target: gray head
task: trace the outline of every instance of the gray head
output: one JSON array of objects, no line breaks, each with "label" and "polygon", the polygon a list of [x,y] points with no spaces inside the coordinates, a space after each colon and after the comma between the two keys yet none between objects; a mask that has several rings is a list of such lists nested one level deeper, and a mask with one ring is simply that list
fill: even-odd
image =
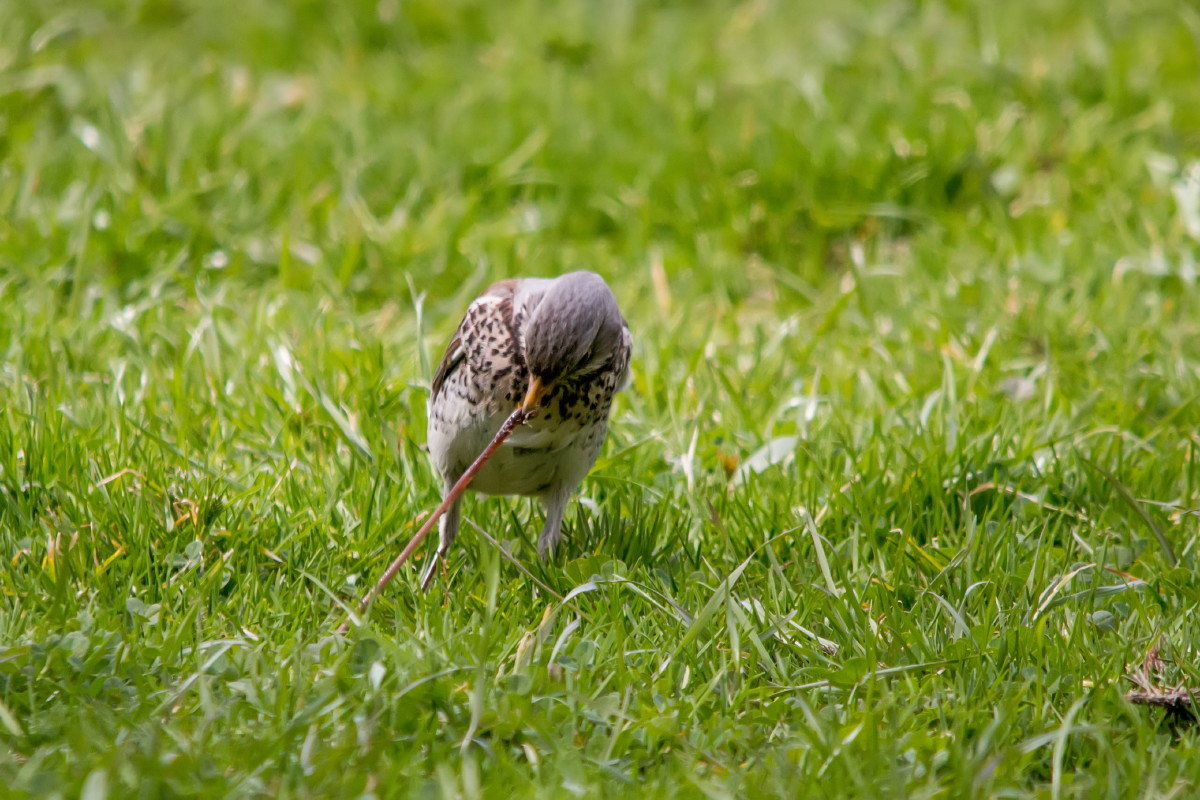
[{"label": "gray head", "polygon": [[532,310],[523,328],[524,357],[531,375],[548,384],[564,377],[583,376],[604,365],[622,343],[624,322],[613,294],[602,278],[593,272],[579,271],[565,274],[546,283],[541,297]]}]

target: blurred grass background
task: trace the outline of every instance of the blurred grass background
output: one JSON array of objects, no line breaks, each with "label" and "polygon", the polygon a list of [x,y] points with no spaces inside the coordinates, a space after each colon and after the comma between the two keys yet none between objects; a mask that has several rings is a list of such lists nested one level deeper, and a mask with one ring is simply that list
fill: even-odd
[{"label": "blurred grass background", "polygon": [[[0,715],[0,781],[13,796],[623,796],[636,791],[685,796],[1185,796],[1194,789],[1195,737],[1124,701],[1128,675],[1156,641],[1168,657],[1162,685],[1194,684],[1200,367],[1200,11],[1181,2],[657,2],[9,2],[0,2]],[[404,580],[347,641],[329,637],[341,612],[382,569],[438,494],[421,447],[430,368],[470,298],[496,278],[594,268],[612,283],[637,339],[634,386],[617,403],[609,446],[567,520],[570,544],[553,565],[531,557],[538,515],[524,500],[473,502],[466,513],[569,601],[547,596],[468,529],[439,596],[419,597]]]}]

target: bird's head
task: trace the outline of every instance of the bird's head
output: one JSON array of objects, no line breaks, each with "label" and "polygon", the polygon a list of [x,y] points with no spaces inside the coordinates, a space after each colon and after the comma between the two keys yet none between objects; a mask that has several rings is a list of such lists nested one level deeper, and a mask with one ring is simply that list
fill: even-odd
[{"label": "bird's head", "polygon": [[531,413],[554,383],[565,379],[585,377],[608,363],[622,343],[624,322],[613,294],[602,278],[593,272],[578,271],[565,274],[549,282],[530,313],[523,328],[522,341],[525,361],[530,375],[530,387],[521,408]]}]

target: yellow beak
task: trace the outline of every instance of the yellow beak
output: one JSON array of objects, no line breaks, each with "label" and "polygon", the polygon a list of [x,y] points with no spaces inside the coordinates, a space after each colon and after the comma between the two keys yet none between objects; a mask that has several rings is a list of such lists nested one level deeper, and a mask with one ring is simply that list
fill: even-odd
[{"label": "yellow beak", "polygon": [[531,376],[528,390],[525,398],[521,406],[522,410],[528,414],[536,411],[547,390],[539,378],[535,376]]}]

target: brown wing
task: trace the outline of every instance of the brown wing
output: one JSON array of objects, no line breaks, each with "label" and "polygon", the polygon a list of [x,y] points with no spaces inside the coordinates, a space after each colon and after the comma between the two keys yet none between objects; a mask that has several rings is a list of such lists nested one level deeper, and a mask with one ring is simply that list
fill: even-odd
[{"label": "brown wing", "polygon": [[463,325],[461,323],[448,345],[433,378],[431,389],[431,395],[433,399],[437,398],[446,380],[464,361],[466,357],[466,351],[462,344]]},{"label": "brown wing", "polygon": [[497,316],[511,337],[515,340],[512,305],[513,293],[518,281],[510,279],[491,284],[470,306],[445,351],[433,379],[431,386],[431,397],[436,400],[445,382],[468,358],[470,349],[466,343],[471,339],[470,330],[479,327],[485,316]]}]

